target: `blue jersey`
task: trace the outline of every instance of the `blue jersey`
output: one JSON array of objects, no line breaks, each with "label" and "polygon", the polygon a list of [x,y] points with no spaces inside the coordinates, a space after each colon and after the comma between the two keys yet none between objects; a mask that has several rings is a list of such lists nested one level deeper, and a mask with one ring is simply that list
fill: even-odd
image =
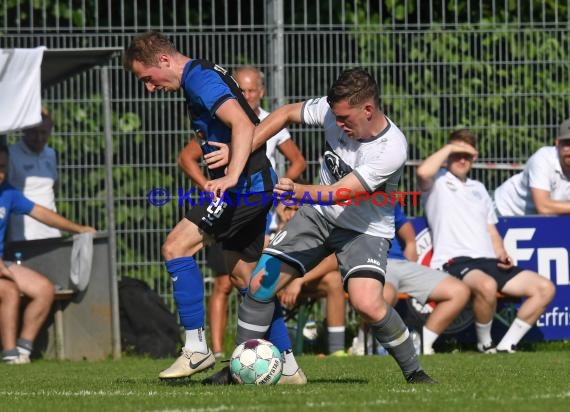
[{"label": "blue jersey", "polygon": [[403,247],[405,246],[397,234],[398,230],[407,222],[409,221],[398,203],[396,203],[394,208],[395,222],[395,227],[396,235],[392,243],[391,247],[388,253],[388,258],[392,259],[405,260],[406,258],[403,254]]},{"label": "blue jersey", "polygon": [[20,214],[29,214],[32,210],[35,204],[24,196],[23,193],[7,183],[3,183],[0,187],[0,256],[3,256],[5,234],[10,215],[11,213]]},{"label": "blue jersey", "polygon": [[[204,154],[217,149],[207,143],[213,141],[227,144],[231,144],[231,129],[214,115],[220,106],[229,99],[236,99],[250,119],[253,124],[258,124],[259,120],[245,99],[236,82],[227,74],[226,70],[206,60],[190,60],[185,66],[182,76],[182,84],[193,129],[201,140],[201,147]],[[277,177],[266,155],[266,149],[264,144],[250,155],[236,186],[229,191],[241,193],[272,191],[277,181]],[[211,178],[218,178],[223,176],[225,167],[210,171]]]}]

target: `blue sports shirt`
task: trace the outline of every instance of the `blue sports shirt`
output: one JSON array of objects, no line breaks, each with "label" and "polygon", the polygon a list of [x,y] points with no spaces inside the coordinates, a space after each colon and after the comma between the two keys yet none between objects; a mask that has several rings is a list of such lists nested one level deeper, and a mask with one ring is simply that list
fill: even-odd
[{"label": "blue sports shirt", "polygon": [[32,210],[35,204],[24,196],[24,194],[6,182],[0,185],[0,256],[3,256],[5,234],[11,213],[20,214],[29,214]]},{"label": "blue sports shirt", "polygon": [[[259,120],[245,99],[237,84],[224,68],[205,60],[190,60],[185,66],[182,76],[182,83],[192,127],[200,139],[203,155],[216,149],[207,143],[213,141],[231,145],[231,129],[216,117],[215,113],[222,104],[229,99],[236,99],[246,113],[253,124],[258,124]],[[264,144],[250,155],[236,186],[229,191],[240,193],[246,193],[272,191],[277,181],[277,177],[266,155],[266,149]],[[224,176],[224,167],[210,171],[210,177],[214,179]]]},{"label": "blue sports shirt", "polygon": [[406,260],[406,258],[403,254],[403,247],[405,246],[397,234],[398,230],[409,220],[403,211],[399,203],[396,203],[394,208],[395,220],[395,226],[396,236],[392,242],[391,247],[388,253],[388,258],[402,260]]}]

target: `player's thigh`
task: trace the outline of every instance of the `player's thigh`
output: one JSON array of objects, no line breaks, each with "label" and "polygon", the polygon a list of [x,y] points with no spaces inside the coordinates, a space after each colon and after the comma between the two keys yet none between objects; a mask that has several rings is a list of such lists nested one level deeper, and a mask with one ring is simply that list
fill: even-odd
[{"label": "player's thigh", "polygon": [[498,289],[497,282],[494,278],[485,272],[479,269],[473,269],[466,274],[462,279],[465,283],[470,289],[472,291],[476,293],[485,295],[490,297],[495,295]]},{"label": "player's thigh", "polygon": [[193,222],[187,219],[181,219],[167,236],[162,249],[163,256],[168,260],[173,258],[193,255],[199,251],[204,245],[207,238],[202,230]]},{"label": "player's thigh", "polygon": [[316,268],[318,264],[330,255],[331,251],[325,244],[330,232],[332,226],[313,208],[309,206],[303,206],[299,210],[285,226],[283,229],[274,236],[267,248],[264,249],[264,254],[270,254],[288,265],[296,269],[299,273],[304,274]]},{"label": "player's thigh", "polygon": [[501,291],[511,296],[520,297],[530,296],[541,289],[549,289],[551,282],[537,273],[529,270],[523,270],[506,282]]},{"label": "player's thigh", "polygon": [[428,299],[433,301],[438,302],[449,300],[461,296],[469,296],[470,292],[469,287],[465,283],[454,277],[443,272],[437,271],[443,275],[436,285],[429,294]]},{"label": "player's thigh", "polygon": [[24,296],[31,298],[35,298],[41,296],[53,296],[54,292],[54,285],[48,278],[32,269],[22,265],[11,265],[10,269],[14,275],[14,279],[19,289]]},{"label": "player's thigh", "polygon": [[390,246],[389,241],[383,238],[355,232],[343,229],[336,229],[326,243],[335,251],[345,286],[348,280],[356,277],[375,278],[383,284],[385,280],[386,269],[387,265],[387,253]]}]

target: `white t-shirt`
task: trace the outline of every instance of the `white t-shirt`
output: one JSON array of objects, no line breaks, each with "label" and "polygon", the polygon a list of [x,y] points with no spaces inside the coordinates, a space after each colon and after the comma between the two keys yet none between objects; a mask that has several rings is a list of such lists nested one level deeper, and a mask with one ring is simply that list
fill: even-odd
[{"label": "white t-shirt", "polygon": [[[10,154],[8,178],[9,183],[21,191],[30,200],[51,210],[56,212],[54,190],[54,185],[57,180],[57,172],[55,151],[46,145],[41,153],[37,154],[31,151],[21,139],[9,148]],[[11,214],[7,240],[14,241],[61,237],[61,233],[58,229],[45,225],[29,216]]]},{"label": "white t-shirt", "polygon": [[530,157],[522,172],[515,175],[510,178],[497,188],[494,194],[495,204],[499,213],[503,216],[516,216],[538,214],[536,207],[532,199],[531,188],[541,189],[550,192],[551,199],[556,200],[570,200],[570,182],[562,171],[558,155],[557,148],[553,146],[549,146],[540,149]]},{"label": "white t-shirt", "polygon": [[[276,161],[275,154],[277,147],[287,140],[291,138],[289,131],[285,127],[276,134],[266,141],[266,153],[271,163],[273,168],[276,169]],[[261,120],[265,119],[270,113],[260,108],[258,109],[260,110],[259,119]]]},{"label": "white t-shirt", "polygon": [[488,228],[488,224],[496,224],[498,220],[494,210],[492,201],[484,185],[476,180],[468,179],[464,182],[459,179],[446,169],[441,169],[436,175],[431,189],[423,193],[424,209],[431,232],[434,253],[430,264],[432,268],[438,269],[451,258],[462,256],[477,258],[496,258]]},{"label": "white t-shirt", "polygon": [[[407,144],[406,137],[391,120],[386,117],[388,125],[373,141],[361,142],[346,135],[342,129],[337,126],[335,117],[325,97],[307,100],[302,107],[302,123],[313,126],[322,126],[325,132],[326,148],[322,156],[320,183],[324,185],[332,185],[352,171],[368,192],[385,192],[389,200],[383,205],[376,205],[369,199],[356,205],[354,199],[349,206],[335,205],[315,205],[316,210],[331,222],[340,227],[371,235],[390,239],[394,237],[394,210],[390,197],[392,192],[397,190],[399,181],[407,155]],[[383,197],[375,197],[378,204],[382,203]]]}]

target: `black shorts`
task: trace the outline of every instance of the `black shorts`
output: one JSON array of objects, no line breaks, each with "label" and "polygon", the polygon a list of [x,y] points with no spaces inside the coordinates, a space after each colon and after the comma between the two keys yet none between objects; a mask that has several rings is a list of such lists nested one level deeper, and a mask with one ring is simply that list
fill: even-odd
[{"label": "black shorts", "polygon": [[522,267],[514,266],[507,270],[503,270],[498,267],[499,260],[495,258],[473,258],[461,256],[450,259],[447,263],[443,265],[443,269],[452,275],[462,280],[471,270],[480,270],[494,279],[497,283],[498,287],[498,291],[501,291],[507,282],[524,270]]},{"label": "black shorts", "polygon": [[206,266],[210,268],[214,272],[213,276],[216,277],[220,275],[229,274],[225,261],[223,253],[223,246],[221,242],[206,247]]},{"label": "black shorts", "polygon": [[227,191],[223,198],[208,205],[200,204],[191,208],[187,213],[185,217],[209,235],[222,242],[223,249],[238,252],[246,259],[257,262],[263,249],[267,214],[273,204],[269,200],[273,196],[272,192],[252,193],[242,195]]}]

